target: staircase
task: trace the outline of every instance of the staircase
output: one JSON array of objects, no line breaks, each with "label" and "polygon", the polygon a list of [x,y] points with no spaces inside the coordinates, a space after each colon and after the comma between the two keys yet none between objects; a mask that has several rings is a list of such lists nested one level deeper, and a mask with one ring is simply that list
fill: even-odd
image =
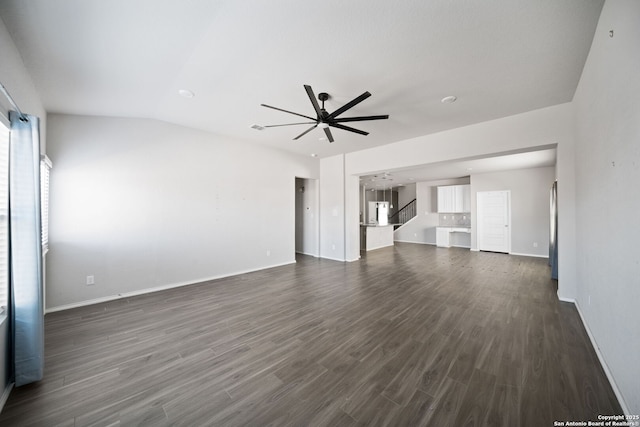
[{"label": "staircase", "polygon": [[394,225],[394,230],[400,227],[410,220],[416,216],[416,199],[413,200],[400,209],[395,213],[389,217],[389,223]]}]

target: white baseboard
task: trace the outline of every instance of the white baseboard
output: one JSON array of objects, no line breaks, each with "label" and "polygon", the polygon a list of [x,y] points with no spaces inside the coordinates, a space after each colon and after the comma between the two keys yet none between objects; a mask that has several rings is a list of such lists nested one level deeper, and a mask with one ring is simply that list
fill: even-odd
[{"label": "white baseboard", "polygon": [[341,259],[335,258],[324,256],[320,256],[320,258],[329,260],[341,262],[345,262],[345,259]]},{"label": "white baseboard", "polygon": [[576,300],[572,298],[570,298],[562,297],[558,296],[558,299],[563,302],[571,303],[576,304]]},{"label": "white baseboard", "polygon": [[235,272],[211,277],[196,279],[192,281],[175,283],[149,288],[102,297],[59,306],[50,307],[45,309],[45,314],[76,308],[82,307],[115,300],[137,296],[170,289],[186,286],[198,284],[205,282],[224,278],[263,270],[287,265],[296,264],[295,260],[283,263],[252,269]]},{"label": "white baseboard", "polygon": [[320,256],[317,254],[304,252],[296,251],[296,254],[298,254],[310,256],[317,258]]},{"label": "white baseboard", "polygon": [[521,256],[533,257],[540,258],[547,258],[548,260],[548,255],[530,254],[521,253],[511,252],[510,255]]},{"label": "white baseboard", "polygon": [[632,415],[628,407],[620,390],[619,389],[611,372],[590,329],[581,310],[579,305],[576,300],[567,298],[560,298],[561,301],[568,302],[573,302],[578,312],[584,327],[586,331],[600,363],[605,373],[621,407],[625,415]]},{"label": "white baseboard", "polygon": [[475,252],[479,252],[480,250],[476,248],[470,248],[470,251]]},{"label": "white baseboard", "polygon": [[390,247],[394,246],[393,242],[392,244],[386,245],[378,246],[371,248],[367,249],[366,252],[384,248]]},{"label": "white baseboard", "polygon": [[434,243],[422,242],[416,241],[398,240],[394,240],[394,242],[405,243],[409,243],[426,245],[430,245],[435,246],[435,244]]},{"label": "white baseboard", "polygon": [[0,398],[0,413],[1,413],[3,409],[5,404],[7,401],[12,390],[14,386],[14,382],[10,382],[5,388],[3,393],[1,397]]}]

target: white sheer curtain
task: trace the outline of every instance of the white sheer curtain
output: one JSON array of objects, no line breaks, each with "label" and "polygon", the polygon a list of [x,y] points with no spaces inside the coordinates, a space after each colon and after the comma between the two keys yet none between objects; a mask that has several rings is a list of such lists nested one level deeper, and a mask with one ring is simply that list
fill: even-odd
[{"label": "white sheer curtain", "polygon": [[27,384],[42,379],[44,364],[44,329],[42,283],[42,263],[40,203],[40,159],[39,118],[29,115],[24,115],[11,111],[10,116],[11,125],[10,144],[9,206],[10,236],[11,318],[13,341],[13,359],[14,379],[16,386]]}]

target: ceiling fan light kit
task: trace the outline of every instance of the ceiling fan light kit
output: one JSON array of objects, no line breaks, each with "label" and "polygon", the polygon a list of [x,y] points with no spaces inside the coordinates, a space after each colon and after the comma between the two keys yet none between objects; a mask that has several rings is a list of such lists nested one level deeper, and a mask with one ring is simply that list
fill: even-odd
[{"label": "ceiling fan light kit", "polygon": [[316,97],[310,85],[304,85],[305,90],[309,98],[316,113],[316,118],[264,104],[262,106],[294,115],[308,119],[310,122],[303,122],[264,126],[264,128],[296,125],[305,124],[311,124],[312,126],[294,138],[295,141],[318,127],[324,130],[326,136],[329,142],[335,142],[330,127],[344,130],[366,136],[369,133],[340,123],[349,122],[388,119],[390,115],[381,115],[350,117],[338,118],[338,116],[361,102],[372,95],[368,91],[350,101],[331,113],[327,112],[323,103],[329,99],[329,94],[325,92],[318,93],[318,100],[322,102],[322,107],[318,104]]}]

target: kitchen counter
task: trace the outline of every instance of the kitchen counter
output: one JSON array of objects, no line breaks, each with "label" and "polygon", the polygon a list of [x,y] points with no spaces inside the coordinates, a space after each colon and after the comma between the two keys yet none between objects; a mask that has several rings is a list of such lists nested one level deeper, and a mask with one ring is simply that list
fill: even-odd
[{"label": "kitchen counter", "polygon": [[361,223],[361,250],[368,251],[394,245],[394,224],[383,225],[375,224],[367,224]]}]

